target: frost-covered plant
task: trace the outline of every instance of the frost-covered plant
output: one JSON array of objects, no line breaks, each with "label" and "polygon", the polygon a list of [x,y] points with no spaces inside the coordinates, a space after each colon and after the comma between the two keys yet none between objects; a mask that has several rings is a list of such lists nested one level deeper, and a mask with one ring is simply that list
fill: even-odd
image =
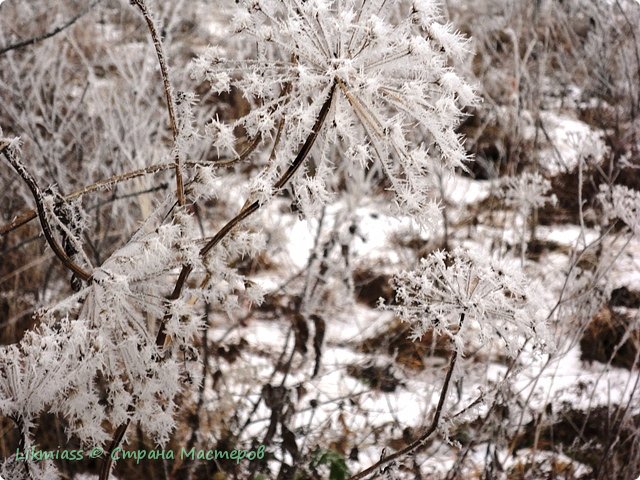
[{"label": "frost-covered plant", "polygon": [[542,340],[544,336],[544,326],[536,314],[531,299],[532,288],[523,275],[503,261],[498,261],[458,247],[451,254],[438,250],[422,260],[415,270],[402,272],[395,279],[397,305],[387,307],[413,326],[413,338],[419,338],[431,329],[437,335],[444,334],[453,339],[457,351],[462,355],[468,346],[478,342],[482,345],[490,344],[499,339],[509,355],[515,355],[526,339]]},{"label": "frost-covered plant", "polygon": [[[0,412],[15,420],[25,446],[32,444],[33,423],[43,411],[65,416],[69,437],[74,436],[85,444],[102,445],[121,442],[130,422],[135,422],[156,442],[165,443],[174,425],[175,399],[185,382],[185,365],[194,358],[194,334],[204,326],[197,300],[232,316],[240,309],[239,294],[243,291],[254,302],[262,295],[231,263],[239,257],[252,255],[263,247],[263,235],[232,230],[280,190],[289,187],[305,214],[312,215],[342,186],[384,175],[394,190],[398,209],[428,226],[437,207],[428,195],[428,179],[435,167],[462,168],[467,157],[456,132],[463,108],[476,102],[474,92],[453,70],[451,65],[468,52],[465,40],[442,22],[433,1],[284,1],[243,1],[233,22],[240,39],[254,38],[257,46],[229,59],[214,48],[193,63],[193,76],[210,80],[214,92],[241,91],[253,109],[230,125],[214,120],[209,127],[218,156],[230,154],[236,159],[246,159],[253,150],[265,169],[251,181],[247,206],[203,245],[192,237],[199,231],[184,201],[197,202],[199,195],[215,196],[209,189],[216,180],[209,169],[201,169],[182,189],[186,160],[197,153],[196,117],[191,110],[193,95],[174,93],[164,61],[160,40],[143,1],[136,1],[151,29],[159,60],[170,117],[172,140],[163,143],[157,112],[148,98],[156,91],[152,75],[144,75],[135,62],[114,62],[115,70],[131,71],[131,90],[143,92],[131,102],[114,99],[114,89],[90,89],[86,98],[99,121],[89,137],[83,117],[48,115],[60,104],[70,104],[79,92],[62,90],[54,81],[45,85],[55,99],[39,111],[28,94],[41,91],[39,74],[25,83],[19,74],[27,59],[14,64],[20,85],[15,94],[24,98],[10,113],[21,133],[37,130],[32,110],[52,121],[41,140],[48,153],[28,162],[8,161],[31,188],[23,203],[35,202],[49,244],[63,264],[82,278],[76,292],[39,312],[39,326],[16,345],[0,349]],[[178,208],[173,205],[174,197],[164,198],[154,212],[149,204],[139,205],[145,223],[128,239],[133,221],[120,230],[123,245],[94,250],[94,259],[83,248],[90,218],[83,215],[82,192],[75,204],[67,204],[63,194],[43,194],[38,185],[43,172],[63,189],[85,186],[73,169],[57,170],[70,156],[68,139],[58,138],[59,124],[83,127],[71,132],[81,147],[88,143],[105,146],[95,150],[95,158],[112,158],[111,152],[121,152],[122,157],[113,158],[106,169],[93,169],[89,184],[119,172],[122,165],[148,168],[159,159],[175,162]],[[345,264],[349,264],[349,239],[337,239]],[[55,78],[71,76],[75,69],[69,64]],[[243,140],[251,146],[248,152],[236,153]],[[100,478],[107,478],[110,466],[107,459]],[[186,280],[192,272],[200,275],[195,284]],[[87,84],[96,82],[89,68]],[[256,148],[271,140],[271,149]],[[54,139],[58,149],[46,148]],[[306,301],[315,294],[310,286]],[[123,178],[104,185],[118,185]]]},{"label": "frost-covered plant", "polygon": [[551,182],[537,172],[526,172],[519,176],[508,178],[505,182],[505,189],[503,193],[507,206],[513,207],[525,218],[529,216],[533,209],[541,207],[547,203],[556,201],[554,195],[547,195],[551,188]]},{"label": "frost-covered plant", "polygon": [[522,261],[524,262],[524,258],[526,247],[527,222],[530,221],[530,235],[531,241],[535,241],[535,235],[536,219],[533,218],[538,209],[548,203],[556,204],[557,200],[555,194],[549,195],[551,188],[551,182],[537,172],[526,172],[519,176],[507,178],[504,183],[504,189],[501,193],[505,200],[506,205],[514,209],[522,224],[522,228],[520,237]]},{"label": "frost-covered plant", "polygon": [[601,185],[598,199],[602,206],[603,218],[605,222],[609,222],[615,219],[619,219],[627,225],[635,235],[640,234],[640,192],[622,185],[614,185],[609,188],[605,185]]},{"label": "frost-covered plant", "polygon": [[533,310],[530,298],[531,288],[521,274],[504,263],[458,247],[451,253],[437,251],[422,260],[416,269],[398,274],[394,279],[397,303],[385,307],[413,326],[413,338],[419,338],[430,330],[435,335],[445,335],[451,338],[454,346],[450,356],[448,367],[430,425],[411,443],[350,478],[350,480],[359,480],[379,471],[383,467],[423,448],[437,429],[443,429],[441,419],[458,358],[464,355],[469,346],[489,345],[500,339],[506,352],[514,358],[528,340],[539,348],[543,343],[545,326]]},{"label": "frost-covered plant", "polygon": [[268,166],[251,184],[253,199],[265,201],[273,194],[278,174],[286,169],[311,131],[323,104],[330,100],[332,108],[324,123],[328,126],[316,143],[313,166],[304,166],[304,173],[295,177],[293,185],[305,212],[311,209],[314,201],[326,201],[341,179],[363,169],[381,171],[392,185],[399,207],[425,224],[431,223],[435,209],[427,194],[427,176],[435,157],[451,167],[461,167],[467,156],[455,131],[463,108],[476,100],[473,89],[450,68],[450,61],[467,54],[467,42],[449,26],[442,23],[434,1],[388,1],[324,0],[251,0],[242,2],[233,22],[243,41],[254,40],[258,46],[243,59],[230,58],[218,48],[211,49],[193,63],[192,73],[195,78],[208,80],[216,93],[239,90],[255,107],[249,113],[229,125],[214,119],[209,127],[216,148],[235,155],[237,141],[234,131],[242,130],[251,144],[273,138],[274,147]]},{"label": "frost-covered plant", "polygon": [[[126,421],[141,420],[145,430],[160,442],[165,442],[173,426],[173,400],[180,388],[180,368],[176,358],[159,362],[151,320],[162,316],[167,308],[162,292],[167,283],[167,275],[183,261],[183,253],[179,247],[181,228],[174,224],[162,225],[148,232],[144,231],[157,218],[153,216],[128,243],[92,272],[89,284],[78,293],[41,312],[41,331],[27,335],[20,343],[20,348],[12,347],[2,357],[13,356],[13,367],[1,366],[5,371],[0,387],[5,402],[0,405],[0,411],[20,419],[25,424],[23,436],[29,442],[29,422],[46,408],[65,415],[71,432],[85,443],[100,444],[110,439],[104,424],[118,425]],[[182,303],[174,302],[170,313],[180,319],[180,336],[174,335],[176,348],[188,344],[199,326],[199,317]],[[106,379],[106,396],[97,386],[98,378]],[[43,375],[41,382],[31,371]]]}]

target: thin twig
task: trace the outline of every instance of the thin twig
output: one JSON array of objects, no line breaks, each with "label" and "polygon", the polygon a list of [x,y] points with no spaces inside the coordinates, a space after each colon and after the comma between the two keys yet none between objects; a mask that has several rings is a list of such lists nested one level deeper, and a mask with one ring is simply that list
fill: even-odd
[{"label": "thin twig", "polygon": [[128,427],[130,423],[130,420],[128,420],[117,428],[113,439],[108,451],[104,453],[104,460],[101,467],[100,471],[99,480],[108,480],[109,475],[113,461],[112,456],[113,451],[117,448],[122,441]]},{"label": "thin twig", "polygon": [[[378,471],[383,467],[402,457],[415,453],[424,446],[431,435],[437,430],[447,396],[450,383],[457,359],[458,353],[455,347],[451,355],[448,368],[433,419],[430,425],[424,433],[416,440],[404,448],[388,456],[381,459],[373,465],[358,473],[348,478],[348,480],[360,480]],[[464,323],[464,312],[460,318],[460,324]]]},{"label": "thin twig", "polygon": [[[161,164],[153,165],[140,169],[113,176],[82,188],[64,197],[64,201],[70,201],[92,192],[110,188],[119,183],[143,176],[148,174],[152,174],[175,168],[176,164],[173,162]],[[17,215],[11,222],[0,227],[0,237],[28,223],[37,217],[37,211],[33,209],[27,210]],[[200,166],[217,166],[226,165],[237,160],[235,159],[216,163],[195,161],[185,162],[185,166],[191,167]]]},{"label": "thin twig", "polygon": [[[175,104],[166,61],[161,39],[148,9],[144,0],[131,0],[131,3],[138,7],[144,18],[151,36],[156,52],[161,72],[171,129],[175,149],[179,133],[176,117]],[[180,154],[176,149],[175,156],[176,188],[178,203],[179,206],[185,206],[185,201],[184,186]]]},{"label": "thin twig", "polygon": [[54,237],[52,229],[46,217],[46,209],[43,200],[43,195],[35,180],[22,163],[13,154],[10,150],[8,143],[4,142],[0,146],[0,150],[9,163],[28,186],[36,202],[38,215],[44,235],[49,245],[65,267],[72,271],[77,277],[85,281],[90,280],[91,274],[78,265],[68,256],[63,248],[58,243]]},{"label": "thin twig", "polygon": [[45,40],[54,36],[72,26],[81,18],[91,11],[94,6],[100,2],[100,0],[95,0],[90,3],[88,7],[73,17],[63,24],[44,34],[14,43],[1,48],[0,49],[0,56],[12,50],[26,47]]}]

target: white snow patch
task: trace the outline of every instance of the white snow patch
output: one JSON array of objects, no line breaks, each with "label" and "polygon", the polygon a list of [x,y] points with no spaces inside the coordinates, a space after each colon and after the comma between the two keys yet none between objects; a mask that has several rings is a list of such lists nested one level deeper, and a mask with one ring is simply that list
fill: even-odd
[{"label": "white snow patch", "polygon": [[596,161],[600,161],[606,147],[600,133],[596,132],[587,124],[569,116],[547,111],[541,113],[541,121],[550,138],[551,144],[550,148],[541,152],[540,164],[551,174],[557,174],[563,171],[569,171],[578,164],[578,159],[592,155]]},{"label": "white snow patch", "polygon": [[489,195],[491,188],[490,182],[484,181],[480,181],[458,175],[451,175],[443,180],[443,184],[444,194],[447,201],[460,205],[467,205],[479,202],[483,200]]},{"label": "white snow patch", "polygon": [[[568,247],[572,247],[576,246],[576,242],[580,239],[582,232],[581,227],[577,225],[567,224],[566,225],[540,226],[536,227],[536,235],[539,239],[543,239],[554,242]],[[588,229],[584,231],[584,237],[581,241],[581,247],[583,242],[589,244],[596,240],[599,236],[597,232]]]},{"label": "white snow patch", "polygon": [[567,402],[577,409],[588,409],[600,405],[621,404],[629,401],[629,397],[634,395],[633,388],[637,373],[620,368],[594,363],[590,365],[580,360],[580,346],[575,346],[567,352],[554,358],[547,364],[541,359],[533,359],[526,370],[519,377],[516,384],[522,398],[529,400],[529,407],[538,410],[544,409],[547,403],[552,402],[556,404]]}]

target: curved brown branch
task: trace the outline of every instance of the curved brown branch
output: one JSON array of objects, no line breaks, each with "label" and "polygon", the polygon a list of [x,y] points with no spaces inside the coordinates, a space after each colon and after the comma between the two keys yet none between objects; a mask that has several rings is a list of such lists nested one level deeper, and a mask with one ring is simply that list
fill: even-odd
[{"label": "curved brown branch", "polygon": [[102,464],[100,469],[99,480],[108,480],[109,475],[113,461],[112,456],[113,451],[117,448],[122,441],[130,422],[129,420],[117,428],[108,451],[104,452],[104,460]]},{"label": "curved brown branch", "polygon": [[[70,201],[89,193],[104,189],[107,189],[119,183],[143,176],[148,174],[152,174],[175,168],[175,163],[169,163],[153,165],[140,169],[113,176],[82,188],[64,197],[65,201]],[[11,222],[0,227],[0,237],[28,223],[37,217],[37,213],[35,209],[31,209],[18,214]],[[246,158],[242,155],[237,158],[229,159],[214,163],[193,161],[189,162],[185,162],[185,166],[191,167],[198,166],[213,166],[217,167],[226,166]]]},{"label": "curved brown branch", "polygon": [[[138,7],[144,18],[153,41],[160,67],[167,107],[174,144],[174,148],[179,135],[176,115],[175,104],[173,96],[172,87],[170,82],[166,60],[161,39],[148,9],[144,0],[131,0],[132,4]],[[184,183],[182,173],[182,167],[180,155],[176,152],[175,159],[176,189],[178,201],[178,205],[185,206]]]},{"label": "curved brown branch", "polygon": [[72,271],[80,280],[89,281],[91,274],[75,263],[58,243],[55,238],[46,216],[46,211],[43,199],[42,193],[35,180],[25,167],[12,153],[8,147],[10,147],[6,142],[0,145],[0,150],[9,163],[28,186],[33,196],[37,206],[37,212],[45,238],[49,245],[65,267]]},{"label": "curved brown branch", "polygon": [[[274,190],[277,192],[283,188],[293,176],[302,164],[308,155],[318,135],[331,107],[335,90],[335,82],[331,88],[327,99],[321,108],[312,130],[293,162],[274,185]],[[255,201],[242,209],[237,215],[224,225],[204,247],[199,252],[201,257],[204,257],[241,222],[259,209],[261,205],[259,201]],[[192,270],[191,266],[185,265],[180,273],[178,280],[172,293],[168,298],[170,301],[178,299]],[[161,347],[164,343],[166,336],[164,330],[165,319],[163,322],[157,338],[157,344]]]},{"label": "curved brown branch", "polygon": [[[84,187],[64,197],[65,201],[70,201],[92,192],[109,188],[118,183],[136,178],[147,174],[154,173],[170,169],[175,168],[175,163],[169,163],[167,164],[160,164],[147,167],[137,170],[113,176],[109,178]],[[0,227],[0,237],[29,222],[38,216],[36,210],[28,210],[18,215],[9,223]]]},{"label": "curved brown branch", "polygon": [[[383,467],[405,456],[410,455],[415,453],[425,446],[427,441],[436,430],[437,430],[447,396],[449,387],[458,356],[458,352],[455,347],[451,355],[447,372],[445,377],[437,406],[431,424],[419,438],[404,448],[386,457],[382,458],[373,465],[358,473],[348,478],[347,480],[360,480],[379,471]],[[465,313],[460,315],[460,327],[464,321]]]}]

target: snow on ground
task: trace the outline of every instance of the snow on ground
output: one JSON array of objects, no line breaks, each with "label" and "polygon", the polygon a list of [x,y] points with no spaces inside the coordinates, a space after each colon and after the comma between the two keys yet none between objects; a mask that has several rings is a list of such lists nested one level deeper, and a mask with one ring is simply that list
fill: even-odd
[{"label": "snow on ground", "polygon": [[444,198],[457,205],[465,205],[478,203],[483,200],[489,195],[491,188],[490,182],[484,181],[479,181],[458,175],[448,175],[443,181]]},{"label": "snow on ground", "polygon": [[563,246],[570,247],[582,246],[590,244],[598,238],[599,234],[592,230],[587,230],[583,231],[578,225],[565,224],[567,225],[541,226],[536,227],[536,238],[543,239]]},{"label": "snow on ground", "polygon": [[589,125],[570,116],[550,111],[543,111],[540,115],[542,124],[549,137],[550,147],[540,152],[540,159],[548,161],[541,161],[541,165],[552,175],[569,171],[577,166],[579,157],[585,158],[590,155],[600,162],[602,154],[606,148],[600,134],[591,129]]},{"label": "snow on ground", "polygon": [[[638,377],[638,372],[631,372],[627,369],[617,368],[595,363],[589,364],[580,359],[581,352],[579,346],[574,346],[567,352],[551,358],[525,358],[522,363],[528,367],[518,377],[516,384],[518,394],[527,404],[532,411],[541,411],[550,403],[557,405],[568,404],[573,408],[585,411],[596,406],[614,404],[624,404],[629,401],[631,392]],[[640,413],[640,404],[634,409]]]},{"label": "snow on ground", "polygon": [[[633,237],[622,253],[620,258],[615,264],[609,274],[609,279],[615,287],[624,286],[633,290],[640,290],[640,239]],[[626,239],[619,239],[614,245],[618,252],[626,242]]]}]

